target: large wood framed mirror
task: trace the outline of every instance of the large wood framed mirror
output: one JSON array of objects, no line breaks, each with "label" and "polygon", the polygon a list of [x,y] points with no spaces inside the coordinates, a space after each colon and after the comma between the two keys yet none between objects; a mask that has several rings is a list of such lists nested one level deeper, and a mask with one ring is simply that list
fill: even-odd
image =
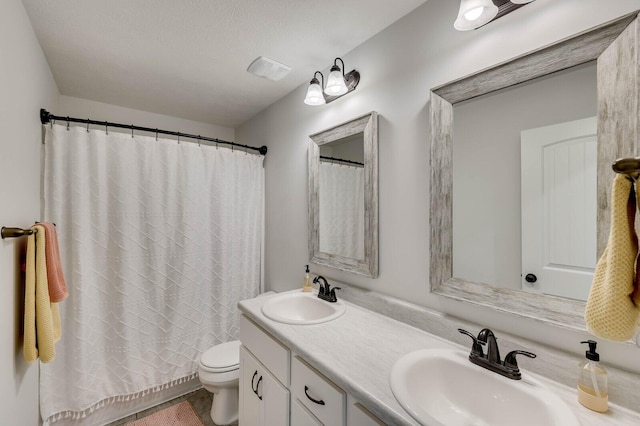
[{"label": "large wood framed mirror", "polygon": [[[640,26],[634,13],[557,43],[436,88],[430,94],[431,155],[430,162],[430,283],[432,293],[578,330],[584,330],[585,289],[576,285],[577,290],[553,289],[559,281],[573,281],[565,275],[545,287],[519,257],[523,250],[521,245],[503,247],[498,255],[492,251],[507,238],[522,242],[522,227],[529,228],[521,211],[535,210],[520,191],[525,189],[525,169],[540,168],[524,163],[532,157],[524,146],[530,139],[544,139],[553,130],[574,145],[580,139],[581,170],[585,168],[585,196],[580,199],[582,204],[592,206],[593,214],[584,214],[578,219],[570,215],[561,220],[549,219],[549,207],[545,212],[544,225],[556,227],[538,232],[564,243],[561,223],[582,223],[580,231],[592,236],[583,257],[568,265],[547,253],[552,243],[544,240],[536,251],[544,252],[551,269],[572,269],[584,281],[605,246],[610,224],[609,211],[610,188],[614,177],[610,164],[617,158],[638,156],[640,142],[640,49]],[[495,149],[483,161],[478,154],[461,155],[465,149],[457,145],[467,134],[476,139],[486,129],[502,130],[506,126],[501,115],[494,112],[495,121],[480,119],[481,111],[495,111],[486,107],[470,111],[472,102],[496,101],[501,95],[515,103],[522,96],[519,90],[552,94],[571,85],[577,85],[580,78],[592,76],[596,87],[587,89],[595,104],[574,115],[557,112],[530,112],[537,121],[510,135],[517,147],[491,147],[481,139],[473,140],[480,152]],[[478,202],[488,202],[485,218],[507,211],[516,215],[511,219],[494,220],[500,229],[488,227],[489,219],[475,224],[466,220],[479,216],[483,208]],[[503,191],[494,184],[501,179],[510,181],[516,198],[503,203],[494,196]],[[556,160],[557,168],[569,176],[577,174],[567,160]],[[466,170],[475,167],[488,169],[498,176],[492,181],[483,181],[482,172]],[[473,260],[494,270],[487,272],[474,272]],[[457,122],[468,116],[478,120],[465,129]],[[557,197],[576,192],[575,187],[555,191]],[[468,178],[485,191],[468,189],[470,180],[464,181],[465,169]],[[581,240],[564,250],[573,255],[575,247],[588,244]],[[548,99],[545,108],[562,103],[562,99]],[[506,170],[515,163],[517,175],[507,176]],[[518,226],[511,232],[502,232],[510,221]],[[562,95],[581,103],[582,89],[578,95]],[[593,159],[587,159],[586,146],[593,146]],[[498,278],[495,270],[512,270]],[[539,121],[546,113],[552,121]],[[579,134],[566,133],[578,127]],[[475,244],[476,251],[464,251]],[[571,210],[571,202],[567,202],[565,210]],[[562,176],[548,172],[560,181]],[[534,176],[534,182],[541,182],[542,178]],[[508,150],[510,157],[500,158]],[[554,140],[548,145],[559,146]],[[481,234],[489,237],[483,241]]]},{"label": "large wood framed mirror", "polygon": [[308,155],[309,185],[309,252],[310,262],[375,278],[378,274],[378,166],[377,147],[378,143],[377,112],[372,112],[310,136]]}]

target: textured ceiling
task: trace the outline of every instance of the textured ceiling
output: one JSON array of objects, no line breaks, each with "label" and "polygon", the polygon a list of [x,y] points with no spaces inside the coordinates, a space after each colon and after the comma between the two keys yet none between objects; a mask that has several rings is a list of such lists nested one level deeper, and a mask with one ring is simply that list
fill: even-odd
[{"label": "textured ceiling", "polygon": [[[336,56],[343,55],[427,0],[179,0],[22,0],[62,94],[224,126],[236,127],[310,78],[314,71],[328,67]],[[245,71],[251,61],[260,55],[269,57],[292,67],[292,72],[278,83],[251,75]],[[356,66],[347,62],[347,71]]]}]

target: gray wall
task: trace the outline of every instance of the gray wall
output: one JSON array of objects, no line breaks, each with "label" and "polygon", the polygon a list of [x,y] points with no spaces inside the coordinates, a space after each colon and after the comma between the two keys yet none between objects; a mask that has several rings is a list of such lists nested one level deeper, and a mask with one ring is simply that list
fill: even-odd
[{"label": "gray wall", "polygon": [[[2,133],[0,144],[0,226],[29,227],[40,218],[40,169],[41,129],[38,112],[42,107],[54,110],[58,104],[59,92],[20,0],[1,0],[0,6],[0,126]],[[26,241],[22,239],[0,240],[0,287],[3,295],[0,299],[0,411],[2,415],[1,424],[30,426],[39,424],[38,385],[39,363],[26,364],[22,356],[23,290],[24,279],[19,269],[19,258]]]},{"label": "gray wall", "polygon": [[[380,276],[376,280],[313,265],[311,270],[329,278],[387,294],[501,330],[507,331],[574,352],[578,360],[584,351],[578,342],[586,337],[586,333],[575,333],[522,318],[447,299],[429,293],[429,227],[429,148],[428,93],[432,88],[557,41],[640,8],[640,0],[538,0],[479,30],[462,33],[452,29],[460,2],[451,0],[431,0],[343,57],[347,70],[358,69],[363,77],[356,91],[326,106],[310,107],[303,103],[306,91],[306,83],[235,130],[240,143],[265,144],[270,148],[266,160],[266,242],[265,269],[267,288],[279,291],[294,289],[301,285],[304,265],[308,263],[307,240],[307,139],[309,135],[373,110],[379,113]],[[602,359],[639,372],[638,350],[627,345],[601,344]]]},{"label": "gray wall", "polygon": [[[235,132],[233,128],[204,123],[133,109],[118,106],[84,99],[61,95],[58,111],[50,111],[60,116],[69,116],[81,118],[89,118],[102,121],[108,121],[128,124],[132,123],[144,127],[159,128],[164,130],[175,131],[216,138],[234,142]],[[129,130],[112,128],[110,131],[130,132]],[[165,135],[159,136],[168,139],[177,139],[177,137]],[[143,131],[135,134],[145,134]],[[152,132],[146,135],[153,136]]]}]

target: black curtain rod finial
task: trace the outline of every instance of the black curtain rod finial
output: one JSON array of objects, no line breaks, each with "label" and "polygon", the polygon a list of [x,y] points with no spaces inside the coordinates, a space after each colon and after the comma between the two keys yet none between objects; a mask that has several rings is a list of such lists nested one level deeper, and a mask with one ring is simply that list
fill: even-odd
[{"label": "black curtain rod finial", "polygon": [[51,114],[46,110],[46,109],[42,108],[40,110],[40,118],[41,122],[43,125],[49,123]]}]

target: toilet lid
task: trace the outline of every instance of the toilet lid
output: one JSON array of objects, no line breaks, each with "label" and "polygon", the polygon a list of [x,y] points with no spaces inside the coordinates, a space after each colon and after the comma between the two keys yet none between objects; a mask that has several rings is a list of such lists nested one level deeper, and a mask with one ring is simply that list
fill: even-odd
[{"label": "toilet lid", "polygon": [[203,353],[200,360],[200,363],[204,368],[218,371],[223,370],[230,370],[237,369],[239,365],[239,353],[241,342],[236,340],[224,343],[214,346]]}]

